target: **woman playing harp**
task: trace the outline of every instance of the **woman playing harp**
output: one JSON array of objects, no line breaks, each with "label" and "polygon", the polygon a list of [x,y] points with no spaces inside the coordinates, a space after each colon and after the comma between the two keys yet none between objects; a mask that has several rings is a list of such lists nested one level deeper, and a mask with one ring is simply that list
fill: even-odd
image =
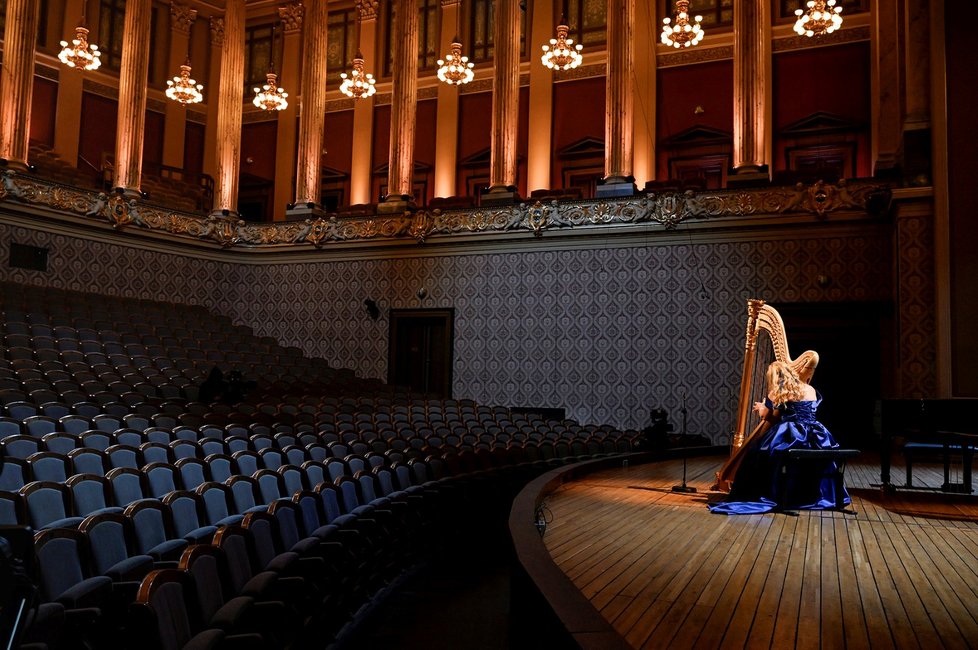
[{"label": "woman playing harp", "polygon": [[[821,397],[809,383],[819,357],[814,351],[807,351],[794,360],[789,358],[783,324],[777,311],[760,301],[751,300],[749,304],[748,333],[737,430],[734,437],[735,452],[717,475],[717,488],[731,491],[726,501],[710,507],[713,512],[732,514],[749,514],[766,512],[779,508],[798,508],[817,509],[835,506],[834,483],[826,476],[833,468],[808,465],[794,476],[782,476],[782,466],[788,449],[835,449],[839,445],[815,416]],[[768,333],[776,360],[765,368],[763,398],[751,399],[751,378],[758,335],[761,331]],[[745,437],[749,408],[760,417],[760,423]],[[779,481],[786,481],[785,503],[776,503],[775,498],[779,493]]]}]

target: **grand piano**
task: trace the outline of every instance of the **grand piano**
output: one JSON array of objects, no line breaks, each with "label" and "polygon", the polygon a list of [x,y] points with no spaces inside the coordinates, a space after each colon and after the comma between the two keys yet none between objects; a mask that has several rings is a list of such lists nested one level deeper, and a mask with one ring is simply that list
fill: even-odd
[{"label": "grand piano", "polygon": [[[938,458],[943,461],[944,479],[941,490],[947,492],[960,492],[968,494],[973,493],[972,464],[975,451],[978,446],[978,399],[963,398],[959,399],[900,399],[882,400],[880,404],[881,459],[881,483],[884,490],[891,490],[897,487],[913,487],[912,476],[913,460],[920,458]],[[894,447],[899,447],[905,458],[907,471],[906,486],[895,486],[891,481],[891,461]],[[961,463],[961,482],[952,482],[951,473],[952,461]]]}]

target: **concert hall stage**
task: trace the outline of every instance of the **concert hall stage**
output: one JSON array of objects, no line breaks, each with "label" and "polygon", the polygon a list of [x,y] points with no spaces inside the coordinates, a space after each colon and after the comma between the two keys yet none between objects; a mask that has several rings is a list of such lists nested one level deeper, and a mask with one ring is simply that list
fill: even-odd
[{"label": "concert hall stage", "polygon": [[[556,470],[527,488],[534,491],[532,507],[548,521],[542,540],[545,550],[535,557],[528,549],[535,541],[518,535],[519,498],[511,520],[517,552],[525,569],[580,646],[608,648],[616,633],[633,648],[848,647],[973,647],[978,641],[978,497],[900,491],[886,498],[873,485],[879,483],[879,464],[870,459],[850,465],[845,475],[856,516],[831,511],[741,516],[711,515],[705,504],[722,496],[708,491],[722,458],[711,456],[689,460],[688,483],[698,489],[694,494],[675,493],[670,488],[681,481],[682,461],[675,460],[614,466],[587,473],[588,469]],[[939,485],[942,479],[940,466],[915,466],[915,484]],[[610,625],[604,630],[596,613]]]}]

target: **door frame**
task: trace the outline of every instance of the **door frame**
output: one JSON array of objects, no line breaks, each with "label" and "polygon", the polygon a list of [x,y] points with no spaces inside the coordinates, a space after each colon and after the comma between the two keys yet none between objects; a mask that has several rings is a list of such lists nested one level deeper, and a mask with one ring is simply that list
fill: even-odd
[{"label": "door frame", "polygon": [[446,323],[447,392],[443,397],[452,398],[454,379],[453,375],[454,367],[454,332],[455,310],[452,306],[443,308],[424,308],[390,309],[389,314],[389,324],[387,376],[388,385],[394,385],[394,363],[397,357],[397,345],[396,338],[397,326],[399,321],[423,318],[427,319],[440,318]]}]

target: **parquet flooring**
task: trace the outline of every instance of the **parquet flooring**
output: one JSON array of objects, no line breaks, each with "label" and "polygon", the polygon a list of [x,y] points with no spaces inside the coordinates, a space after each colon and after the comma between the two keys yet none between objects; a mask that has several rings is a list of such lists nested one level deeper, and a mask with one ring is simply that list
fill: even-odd
[{"label": "parquet flooring", "polygon": [[[707,491],[722,460],[714,457],[689,460],[687,483],[699,490],[694,495],[671,492],[682,476],[681,461],[669,461],[602,471],[562,486],[544,501],[550,521],[543,540],[558,566],[623,637],[635,648],[962,648],[978,646],[978,497],[948,497],[943,494],[899,492],[888,498],[880,496],[878,463],[851,464],[846,474],[856,516],[833,512],[731,516],[710,514],[705,504],[723,496]],[[915,466],[915,484],[937,486],[942,480],[938,466]]]}]

